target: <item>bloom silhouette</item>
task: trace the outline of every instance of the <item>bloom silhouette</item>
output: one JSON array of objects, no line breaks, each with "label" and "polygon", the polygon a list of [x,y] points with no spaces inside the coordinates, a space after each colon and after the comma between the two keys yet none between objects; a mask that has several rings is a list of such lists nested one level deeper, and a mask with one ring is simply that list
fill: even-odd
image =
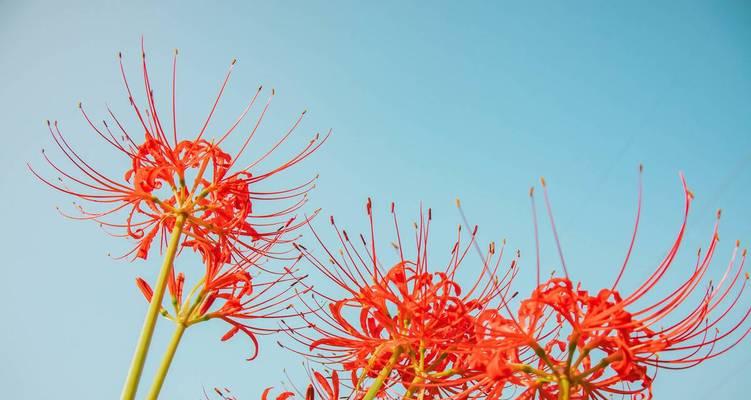
[{"label": "bloom silhouette", "polygon": [[668,370],[689,368],[727,352],[747,336],[751,328],[745,327],[751,307],[735,310],[747,285],[748,276],[742,273],[747,251],[740,252],[737,241],[730,260],[718,281],[706,280],[719,238],[718,233],[719,215],[706,252],[699,251],[697,258],[687,277],[663,295],[655,288],[664,281],[683,241],[691,202],[693,197],[682,177],[685,196],[683,221],[675,239],[664,258],[642,284],[628,294],[622,294],[618,287],[627,267],[635,242],[641,211],[641,187],[635,227],[625,261],[611,287],[591,292],[569,280],[562,255],[561,260],[566,276],[553,278],[539,284],[529,297],[521,301],[518,312],[488,316],[484,340],[480,340],[477,362],[486,366],[486,378],[479,390],[499,395],[499,389],[509,384],[522,388],[518,399],[602,399],[617,395],[651,399],[654,374],[660,369]]},{"label": "bloom silhouette", "polygon": [[[192,246],[202,253],[221,256],[223,260],[264,247],[258,244],[273,238],[277,241],[280,227],[286,231],[295,230],[302,222],[290,224],[293,215],[306,201],[306,193],[313,185],[313,179],[300,185],[279,190],[266,191],[256,188],[259,183],[303,160],[322,144],[318,134],[301,150],[276,167],[261,169],[261,163],[291,136],[302,120],[305,111],[270,149],[261,150],[257,159],[244,166],[236,165],[244,152],[249,149],[269,107],[274,90],[238,150],[232,154],[223,148],[228,138],[238,128],[262,92],[260,86],[236,121],[220,135],[210,140],[206,136],[210,123],[230,77],[235,61],[233,61],[207,117],[191,139],[181,139],[178,134],[175,92],[177,51],[173,60],[171,102],[171,131],[158,112],[146,62],[146,56],[142,49],[142,67],[146,106],[142,109],[137,103],[126,75],[120,54],[120,69],[127,94],[143,138],[127,130],[124,123],[108,108],[111,121],[96,125],[79,103],[81,113],[94,132],[128,162],[129,167],[113,175],[106,175],[89,163],[61,132],[58,122],[48,124],[54,143],[72,169],[55,162],[43,151],[44,158],[58,175],[56,179],[47,179],[32,168],[34,175],[55,189],[74,196],[95,207],[91,210],[76,203],[79,214],[69,217],[97,221],[115,235],[129,237],[137,241],[137,245],[123,257],[147,258],[154,240],[166,244],[170,232],[179,224],[185,239],[181,246]],[[264,212],[254,211],[258,202],[274,202],[276,211]],[[206,248],[220,244],[222,252],[210,251]]]},{"label": "bloom silhouette", "polygon": [[[337,228],[332,216],[331,220],[342,247],[337,256],[326,247],[318,234],[314,232],[330,261],[330,266],[321,262],[304,246],[298,246],[303,255],[329,279],[347,293],[341,299],[316,290],[316,295],[329,302],[328,307],[317,302],[306,302],[307,310],[300,313],[312,331],[294,330],[293,336],[309,347],[309,357],[328,364],[335,364],[350,374],[355,392],[367,399],[387,395],[386,390],[398,384],[404,385],[408,398],[418,394],[430,398],[440,397],[440,393],[450,394],[457,387],[465,384],[462,374],[466,365],[464,350],[475,337],[475,316],[506,295],[515,274],[515,259],[501,280],[496,275],[501,268],[502,251],[497,255],[492,244],[477,271],[476,279],[464,291],[457,278],[460,267],[475,242],[476,228],[471,232],[468,244],[463,246],[461,226],[447,266],[432,272],[428,249],[431,209],[415,225],[415,256],[409,256],[404,249],[394,208],[392,203],[396,241],[392,244],[397,253],[396,262],[389,268],[381,267],[383,261],[372,234],[369,242],[361,235],[362,249],[352,243],[347,232]],[[371,222],[371,235],[374,231],[371,201],[367,200],[367,212]]]}]

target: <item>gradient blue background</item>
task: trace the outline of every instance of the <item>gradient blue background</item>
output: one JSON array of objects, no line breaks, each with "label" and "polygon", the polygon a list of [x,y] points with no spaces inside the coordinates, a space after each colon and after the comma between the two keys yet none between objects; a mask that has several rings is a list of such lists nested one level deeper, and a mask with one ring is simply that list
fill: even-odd
[{"label": "gradient blue background", "polygon": [[[684,252],[669,279],[685,276],[696,248],[707,243],[716,207],[725,209],[715,273],[727,259],[734,240],[751,241],[749,197],[751,178],[751,9],[747,2],[632,2],[625,4],[529,2],[525,5],[470,2],[391,2],[375,6],[343,2],[222,2],[212,5],[184,5],[177,2],[124,2],[118,5],[66,2],[1,2],[0,7],[0,58],[2,134],[0,153],[2,296],[0,310],[0,397],[8,399],[108,399],[117,398],[146,306],[132,282],[136,275],[153,277],[159,258],[133,263],[113,261],[106,253],[121,253],[128,245],[104,235],[94,224],[69,222],[56,214],[55,205],[69,206],[70,199],[41,185],[26,171],[25,162],[42,165],[39,149],[51,145],[43,120],[57,118],[70,138],[104,171],[122,171],[125,164],[98,146],[75,107],[80,99],[98,119],[104,116],[104,102],[109,102],[137,133],[119,78],[115,54],[122,49],[134,83],[138,83],[139,37],[145,35],[157,93],[165,105],[172,48],[180,47],[178,104],[183,135],[190,136],[205,116],[228,63],[236,56],[240,63],[213,127],[223,128],[242,108],[259,83],[278,89],[261,145],[278,134],[305,107],[310,111],[295,143],[299,144],[316,131],[335,128],[330,142],[308,162],[276,182],[283,183],[318,172],[322,175],[310,207],[320,206],[354,231],[365,229],[363,201],[373,195],[385,233],[388,202],[397,201],[405,225],[409,225],[421,201],[435,209],[434,256],[445,261],[458,219],[453,199],[460,195],[471,222],[480,224],[482,240],[509,238],[509,247],[521,249],[524,273],[518,283],[525,294],[533,281],[532,232],[527,191],[543,174],[548,179],[565,251],[574,278],[587,278],[592,286],[611,282],[625,251],[634,214],[638,163],[645,163],[645,211],[634,261],[624,287],[634,287],[667,251],[679,222],[682,202],[678,171],[685,171],[696,198]],[[165,399],[199,399],[203,387],[228,386],[243,400],[257,399],[262,388],[282,381],[285,365],[294,378],[303,375],[299,358],[281,351],[268,339],[257,362],[245,363],[246,341],[218,342],[226,326],[213,323],[189,330],[163,393]],[[723,357],[686,372],[661,372],[655,385],[656,399],[746,398],[746,372],[751,362],[750,341]],[[543,217],[543,270],[560,267]],[[171,329],[162,323],[154,343],[158,353],[164,346]],[[154,371],[151,357],[146,376]]]}]

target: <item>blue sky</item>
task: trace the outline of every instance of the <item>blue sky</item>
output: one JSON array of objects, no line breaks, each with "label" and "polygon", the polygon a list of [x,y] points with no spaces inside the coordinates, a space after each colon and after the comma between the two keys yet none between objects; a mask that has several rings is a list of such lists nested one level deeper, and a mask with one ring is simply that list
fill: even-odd
[{"label": "blue sky", "polygon": [[[434,208],[433,253],[439,263],[446,258],[459,218],[453,203],[460,196],[470,220],[481,225],[481,240],[506,239],[523,253],[520,291],[527,291],[534,278],[532,228],[527,192],[544,175],[548,181],[571,276],[599,285],[611,282],[626,249],[635,210],[638,164],[645,164],[645,208],[633,266],[624,284],[634,287],[667,251],[681,218],[681,189],[677,172],[684,171],[696,196],[684,253],[674,272],[680,278],[696,249],[708,241],[715,208],[724,208],[715,273],[727,259],[735,239],[751,243],[749,196],[751,192],[751,8],[746,2],[632,2],[606,5],[601,2],[527,2],[523,5],[503,2],[387,2],[376,5],[350,2],[229,2],[195,5],[133,1],[116,4],[29,1],[0,3],[0,74],[3,78],[0,106],[3,123],[0,169],[3,275],[0,381],[4,398],[115,398],[119,392],[146,305],[133,283],[134,276],[153,277],[159,261],[127,263],[107,257],[127,249],[127,244],[104,235],[95,225],[68,221],[58,215],[54,206],[68,206],[71,200],[33,180],[24,163],[41,164],[40,147],[51,147],[44,120],[56,118],[94,163],[111,172],[124,165],[96,146],[75,105],[82,100],[93,114],[104,116],[105,102],[129,116],[114,56],[121,50],[135,81],[140,37],[144,35],[156,86],[166,93],[172,48],[179,48],[179,123],[190,137],[208,111],[219,82],[232,58],[240,60],[216,121],[219,128],[236,116],[259,83],[277,90],[263,140],[272,140],[303,108],[309,111],[296,143],[301,144],[313,133],[334,128],[332,139],[313,158],[280,180],[281,185],[319,172],[322,177],[310,203],[356,231],[367,227],[362,204],[371,195],[385,223],[388,204],[396,200],[404,224],[410,224],[421,203]],[[262,388],[282,381],[285,367],[294,378],[303,375],[299,358],[279,351],[272,339],[264,340],[260,360],[244,362],[245,342],[218,342],[225,326],[208,324],[188,332],[164,391],[166,399],[200,399],[202,387],[229,386],[244,399],[256,399]],[[657,399],[741,398],[747,392],[739,379],[751,362],[747,341],[725,356],[686,372],[661,372],[654,387]],[[543,270],[559,269],[546,221],[542,218]],[[171,329],[162,323],[155,339],[155,349],[163,349]]]}]

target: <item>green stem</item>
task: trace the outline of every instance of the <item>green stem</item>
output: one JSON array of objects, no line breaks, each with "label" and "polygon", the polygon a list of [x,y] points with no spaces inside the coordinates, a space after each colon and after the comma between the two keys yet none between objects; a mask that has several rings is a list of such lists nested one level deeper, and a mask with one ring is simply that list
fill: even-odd
[{"label": "green stem", "polygon": [[148,395],[147,399],[152,400],[156,400],[158,397],[177,349],[186,327],[185,323],[178,322],[174,333],[157,372]]},{"label": "green stem", "polygon": [[413,397],[414,393],[418,387],[423,381],[423,377],[416,376],[412,381],[408,389],[403,397],[403,400],[411,399]]},{"label": "green stem", "polygon": [[396,347],[387,363],[378,375],[372,385],[368,390],[362,399],[363,400],[372,400],[376,396],[380,389],[398,361],[402,351],[401,347]]},{"label": "green stem", "polygon": [[532,374],[536,375],[541,378],[554,380],[555,377],[542,370],[538,369],[526,364],[512,363],[506,363],[510,368],[516,371],[520,371],[528,374]]},{"label": "green stem", "polygon": [[580,337],[580,334],[576,331],[572,336],[568,345],[568,351],[566,363],[566,371],[570,371],[573,360],[574,354],[577,348]]},{"label": "green stem", "polygon": [[569,400],[570,398],[570,383],[567,377],[561,377],[559,381],[559,394],[558,399],[561,400]]},{"label": "green stem", "polygon": [[176,219],[166,251],[165,257],[161,267],[141,332],[133,357],[122,393],[121,400],[133,400],[136,394],[155,327],[157,318],[160,311],[167,282],[167,278],[171,270],[174,259],[177,252],[180,239],[182,234],[182,230],[185,223],[185,215],[179,214]]}]

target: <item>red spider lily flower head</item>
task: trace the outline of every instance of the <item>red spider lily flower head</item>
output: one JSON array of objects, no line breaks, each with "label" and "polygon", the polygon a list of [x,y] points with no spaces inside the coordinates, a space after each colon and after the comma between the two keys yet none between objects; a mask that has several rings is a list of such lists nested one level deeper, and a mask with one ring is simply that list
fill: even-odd
[{"label": "red spider lily flower head", "polygon": [[[222,336],[221,341],[226,341],[232,338],[238,333],[242,333],[251,341],[252,349],[248,362],[256,358],[259,348],[258,335],[265,335],[279,332],[280,328],[268,326],[268,322],[296,316],[297,312],[293,310],[292,303],[295,299],[311,290],[307,288],[298,289],[298,284],[307,277],[298,275],[297,265],[299,257],[281,272],[272,272],[261,268],[260,253],[256,253],[252,259],[244,259],[236,263],[221,262],[219,257],[206,257],[206,274],[187,293],[184,289],[185,275],[181,272],[170,277],[167,285],[172,301],[172,311],[162,308],[162,315],[186,327],[213,319],[222,320],[230,325],[230,329]],[[141,278],[137,278],[137,285],[147,300],[151,302],[152,292],[151,287]],[[251,276],[251,267],[259,273]]]},{"label": "red spider lily flower head", "polygon": [[[681,175],[684,191],[683,221],[665,257],[641,285],[629,293],[623,293],[618,287],[627,267],[635,242],[641,211],[641,183],[635,225],[626,257],[612,286],[595,291],[589,291],[569,279],[560,247],[561,261],[566,277],[553,277],[537,286],[530,296],[522,301],[515,317],[498,317],[498,324],[487,331],[483,345],[495,350],[499,355],[497,361],[506,367],[503,383],[509,382],[526,387],[519,398],[564,399],[603,399],[616,394],[637,399],[652,399],[652,384],[657,370],[686,369],[726,353],[748,335],[751,329],[746,322],[751,312],[751,306],[736,311],[748,281],[748,275],[742,273],[746,255],[737,242],[727,265],[717,281],[707,279],[712,259],[719,239],[718,233],[719,215],[706,251],[699,251],[694,265],[688,268],[687,276],[665,295],[655,295],[655,289],[665,278],[683,242],[690,207],[693,197]],[[553,229],[552,215],[546,193],[545,198]]]},{"label": "red spider lily flower head", "polygon": [[[71,218],[97,221],[117,236],[129,237],[137,241],[137,245],[123,257],[147,258],[154,240],[165,244],[168,234],[176,224],[182,225],[183,247],[192,246],[206,255],[212,253],[222,255],[224,262],[232,255],[255,251],[271,238],[277,239],[279,227],[288,233],[303,223],[291,223],[293,215],[305,202],[315,179],[287,189],[260,190],[258,184],[304,160],[324,142],[317,135],[301,150],[280,165],[262,169],[262,162],[283,144],[298,127],[305,111],[271,148],[259,150],[259,158],[245,166],[238,166],[241,156],[252,148],[251,143],[264,118],[274,94],[273,90],[239,149],[232,151],[225,149],[226,139],[236,130],[241,129],[241,123],[261,95],[262,88],[258,89],[236,121],[221,134],[207,140],[206,134],[235,64],[234,59],[207,117],[192,138],[181,139],[178,134],[175,93],[177,50],[173,59],[171,97],[171,130],[159,113],[142,46],[142,68],[145,96],[145,108],[139,106],[127,78],[120,54],[120,70],[129,101],[142,132],[142,140],[108,109],[111,120],[96,125],[79,103],[81,114],[94,132],[128,162],[128,168],[111,176],[99,171],[76,150],[62,133],[57,121],[48,124],[52,138],[70,169],[55,162],[43,151],[44,158],[59,176],[55,179],[47,179],[32,169],[32,173],[51,187],[76,197],[95,208],[85,210],[82,205],[75,204],[80,214]],[[282,200],[287,203],[271,212],[257,212],[255,206],[262,202],[282,204]],[[224,247],[218,254],[207,249],[217,244]]]},{"label": "red spider lily flower head", "polygon": [[[419,393],[430,398],[465,383],[461,376],[465,364],[467,342],[474,340],[474,317],[490,307],[499,298],[506,296],[516,272],[514,260],[499,280],[503,250],[497,252],[493,243],[478,269],[476,280],[463,289],[457,277],[460,266],[475,243],[477,228],[470,231],[468,243],[464,246],[461,225],[446,267],[433,270],[428,252],[429,232],[433,211],[421,212],[414,233],[415,250],[411,255],[405,250],[393,203],[391,207],[395,233],[395,261],[383,266],[385,260],[377,250],[371,200],[366,206],[371,228],[370,241],[360,234],[361,246],[352,242],[347,231],[338,229],[332,216],[331,221],[341,246],[337,254],[327,247],[317,232],[313,231],[329,260],[328,264],[323,263],[302,245],[297,248],[322,274],[346,293],[341,299],[316,290],[312,302],[303,301],[308,308],[301,315],[311,330],[294,330],[292,336],[309,347],[308,356],[317,361],[337,365],[349,373],[356,393],[375,390],[382,396],[387,396],[387,389],[401,383],[410,397]],[[325,306],[319,302],[321,298],[329,303]]]}]

